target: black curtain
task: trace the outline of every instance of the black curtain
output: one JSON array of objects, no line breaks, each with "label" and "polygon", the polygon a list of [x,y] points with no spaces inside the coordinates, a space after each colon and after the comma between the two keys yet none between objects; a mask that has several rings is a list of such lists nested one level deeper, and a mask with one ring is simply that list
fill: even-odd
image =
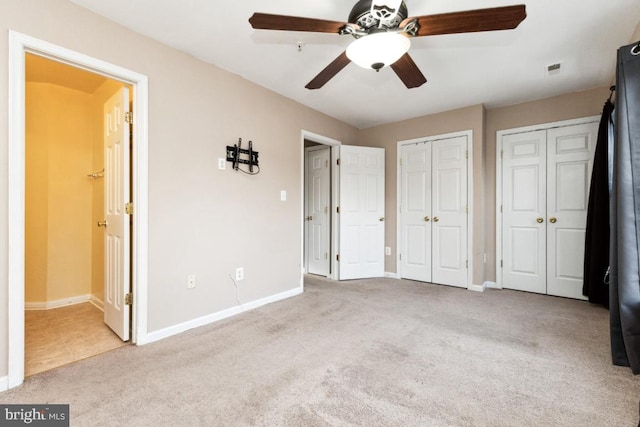
[{"label": "black curtain", "polygon": [[610,312],[611,342],[613,363],[617,365],[630,366],[634,374],[640,374],[640,185],[640,43],[619,48],[617,58],[616,85],[616,113],[615,117],[616,137],[614,153],[613,178],[613,187],[610,216],[611,240]]},{"label": "black curtain", "polygon": [[610,98],[604,105],[599,127],[591,180],[587,216],[585,247],[583,295],[592,303],[609,306],[609,247],[610,243],[609,216],[609,199],[610,195],[609,176],[609,149],[613,130],[612,115],[614,108]]}]

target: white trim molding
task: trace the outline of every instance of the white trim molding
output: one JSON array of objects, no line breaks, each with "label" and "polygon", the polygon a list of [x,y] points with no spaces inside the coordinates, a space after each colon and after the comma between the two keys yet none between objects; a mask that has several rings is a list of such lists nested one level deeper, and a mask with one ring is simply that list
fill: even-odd
[{"label": "white trim molding", "polygon": [[132,181],[133,187],[132,201],[136,207],[133,217],[132,250],[132,281],[131,286],[134,297],[132,320],[132,343],[145,342],[147,330],[148,294],[148,77],[135,72],[36,38],[9,30],[8,82],[8,194],[8,296],[7,300],[8,332],[6,347],[8,351],[7,373],[7,388],[13,388],[24,382],[24,270],[25,262],[24,258],[25,144],[25,54],[29,53],[89,71],[133,86],[133,101],[134,123],[132,163],[133,167]]},{"label": "white trim molding", "polygon": [[40,302],[25,302],[24,306],[26,310],[46,310],[63,307],[67,306],[74,305],[86,302],[90,302],[92,297],[90,294],[86,294],[57,300]]},{"label": "white trim molding", "polygon": [[271,303],[297,296],[303,293],[303,288],[299,287],[277,294],[247,303],[239,305],[214,313],[184,322],[156,331],[146,334],[146,340],[143,344],[154,342],[182,333],[188,330],[207,325],[257,308]]},{"label": "white trim molding", "polygon": [[502,287],[497,285],[497,283],[492,281],[485,281],[483,285],[485,289],[502,289]]},{"label": "white trim molding", "polygon": [[480,285],[470,284],[467,288],[468,290],[478,292],[484,292],[486,288],[485,284]]},{"label": "white trim molding", "polygon": [[398,274],[394,272],[385,272],[384,275],[384,277],[388,278],[399,279]]},{"label": "white trim molding", "polygon": [[0,377],[0,392],[4,392],[4,391],[8,390],[8,376],[2,376],[4,377]]}]

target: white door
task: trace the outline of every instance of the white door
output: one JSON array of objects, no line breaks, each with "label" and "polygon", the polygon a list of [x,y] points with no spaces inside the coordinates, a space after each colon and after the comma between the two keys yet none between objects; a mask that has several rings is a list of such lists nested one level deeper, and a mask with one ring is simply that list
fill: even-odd
[{"label": "white door", "polygon": [[330,147],[324,147],[317,149],[307,149],[306,171],[307,171],[305,196],[306,210],[306,245],[307,273],[325,276],[329,275],[329,251],[330,229],[329,225],[330,217],[329,207],[330,193]]},{"label": "white door", "polygon": [[378,148],[351,146],[340,146],[340,211],[339,276],[340,280],[376,277],[384,277],[384,175],[384,149]]},{"label": "white door", "polygon": [[547,162],[548,166],[547,201],[547,294],[582,299],[587,299],[582,295],[583,279],[585,234],[590,182],[597,137],[598,123],[591,123],[552,129],[547,132],[548,143]]},{"label": "white door", "polygon": [[401,236],[402,245],[401,250],[401,269],[403,278],[427,282],[431,282],[432,249],[431,244],[432,239],[431,212],[432,197],[431,192],[432,185],[431,156],[431,142],[421,142],[415,144],[405,145],[401,147]]},{"label": "white door", "polygon": [[543,130],[504,135],[502,141],[502,248],[503,258],[502,279],[504,288],[582,299],[583,270],[586,218],[590,180],[598,126],[596,122],[567,126]]},{"label": "white door", "polygon": [[502,214],[503,230],[502,234],[503,256],[502,280],[504,288],[540,293],[546,293],[546,152],[547,145],[546,130],[506,135],[502,139],[503,174],[503,197]]},{"label": "white door", "polygon": [[456,286],[467,287],[468,283],[467,255],[468,229],[467,221],[468,209],[468,169],[467,160],[468,136],[457,137],[409,144],[401,146],[401,200],[400,207],[401,237],[401,274],[403,278]]},{"label": "white door", "polygon": [[119,337],[125,341],[129,340],[130,322],[130,306],[125,303],[125,295],[130,292],[130,259],[130,237],[129,216],[125,210],[125,205],[129,200],[130,192],[129,149],[130,143],[129,136],[130,132],[124,116],[129,110],[129,89],[123,88],[104,104],[105,158],[105,255],[104,321]]},{"label": "white door", "polygon": [[468,198],[467,189],[467,136],[462,136],[450,139],[434,141],[432,151],[432,183],[432,282],[442,284],[464,287],[468,286],[467,261],[467,202]]}]

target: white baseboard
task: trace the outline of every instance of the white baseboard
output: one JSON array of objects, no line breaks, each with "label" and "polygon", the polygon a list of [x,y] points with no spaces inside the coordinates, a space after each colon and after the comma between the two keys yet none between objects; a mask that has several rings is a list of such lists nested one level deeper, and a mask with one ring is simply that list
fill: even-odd
[{"label": "white baseboard", "polygon": [[156,331],[148,333],[145,337],[139,337],[137,344],[142,345],[161,340],[178,334],[194,328],[210,324],[247,311],[275,302],[302,294],[303,289],[300,287],[264,298],[236,306],[208,315],[204,316],[166,328]]},{"label": "white baseboard", "polygon": [[502,288],[498,286],[496,282],[489,281],[485,281],[484,284],[485,288],[490,289],[502,289]]},{"label": "white baseboard", "polygon": [[67,306],[82,303],[87,302],[91,300],[91,294],[87,294],[53,301],[39,302],[25,302],[25,310],[45,310]]},{"label": "white baseboard", "polygon": [[100,310],[104,312],[104,301],[94,295],[92,295],[89,302],[93,305]]},{"label": "white baseboard", "polygon": [[397,279],[398,277],[397,273],[393,272],[385,272],[384,275],[384,277],[388,278],[392,278]]},{"label": "white baseboard", "polygon": [[4,377],[0,377],[0,392],[3,392],[8,390],[8,377],[6,376],[2,376]]},{"label": "white baseboard", "polygon": [[468,291],[469,290],[477,292],[484,292],[484,291],[486,288],[484,284],[482,285],[476,285],[472,284],[467,287]]}]

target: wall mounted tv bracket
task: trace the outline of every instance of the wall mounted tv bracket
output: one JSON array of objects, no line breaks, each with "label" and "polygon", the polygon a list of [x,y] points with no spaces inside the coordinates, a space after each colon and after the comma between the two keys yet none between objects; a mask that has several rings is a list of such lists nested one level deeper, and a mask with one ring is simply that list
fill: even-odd
[{"label": "wall mounted tv bracket", "polygon": [[259,173],[258,152],[253,150],[252,145],[252,141],[249,141],[248,145],[248,149],[241,148],[242,140],[240,137],[238,143],[233,146],[226,146],[226,161],[232,162],[232,166],[235,171],[239,170],[243,172],[247,172],[239,168],[240,163],[249,165],[249,173],[254,173],[254,166],[258,167],[258,171]]}]

